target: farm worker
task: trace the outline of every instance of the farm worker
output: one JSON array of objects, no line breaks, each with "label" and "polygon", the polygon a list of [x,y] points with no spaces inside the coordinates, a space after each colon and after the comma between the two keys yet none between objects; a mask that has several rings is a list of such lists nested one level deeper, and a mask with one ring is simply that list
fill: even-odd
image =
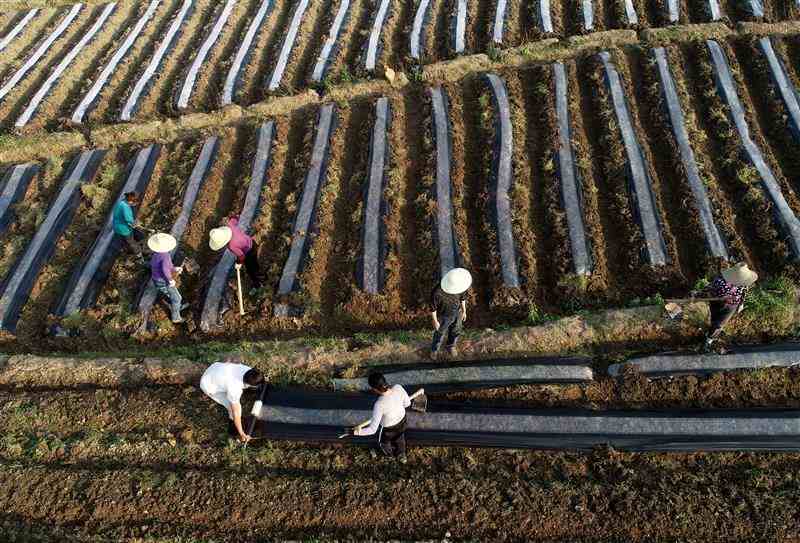
[{"label": "farm worker", "polygon": [[225,226],[212,229],[210,233],[209,245],[214,252],[227,247],[236,256],[236,269],[240,270],[243,263],[254,288],[259,288],[261,284],[261,276],[260,267],[257,258],[257,247],[252,237],[247,235],[238,226],[239,218],[234,216],[227,219]]},{"label": "farm worker", "polygon": [[452,356],[457,355],[456,344],[467,316],[466,307],[466,293],[472,283],[472,278],[470,272],[463,268],[454,268],[446,273],[438,286],[434,288],[431,295],[432,317],[434,332],[431,348],[431,358],[437,357],[443,343],[446,338],[446,350]]},{"label": "farm worker", "polygon": [[260,385],[265,382],[264,376],[257,370],[237,362],[228,361],[215,363],[207,368],[200,380],[200,388],[206,395],[226,409],[229,418],[233,424],[241,442],[246,443],[252,438],[244,432],[242,425],[242,410],[240,400],[244,389]]},{"label": "farm worker", "polygon": [[151,273],[151,278],[158,292],[163,295],[170,301],[171,311],[171,321],[176,324],[184,322],[180,312],[186,307],[182,305],[182,297],[177,288],[175,277],[182,272],[182,268],[173,266],[171,252],[177,245],[177,240],[169,234],[163,233],[156,233],[149,237],[147,244],[153,254],[150,261]]},{"label": "farm worker", "polygon": [[137,192],[127,192],[121,200],[115,204],[112,214],[112,222],[114,233],[123,238],[131,252],[137,257],[142,258],[142,249],[140,243],[142,235],[136,228],[133,207],[137,206],[140,200]]},{"label": "farm worker", "polygon": [[709,303],[711,322],[711,326],[706,336],[704,348],[710,350],[718,340],[725,326],[739,313],[743,310],[746,292],[758,279],[757,273],[749,269],[746,263],[741,262],[730,268],[723,270],[702,293],[692,292],[693,295],[705,295],[716,298],[724,298],[724,301],[713,301]]},{"label": "farm worker", "polygon": [[368,425],[362,428],[346,428],[345,432],[350,435],[363,436],[373,435],[380,429],[378,441],[380,449],[388,456],[398,458],[404,465],[407,461],[405,436],[406,426],[406,410],[411,404],[411,400],[402,386],[398,384],[390,387],[382,373],[374,372],[368,376],[368,383],[372,392],[380,396],[374,404],[372,416]]}]

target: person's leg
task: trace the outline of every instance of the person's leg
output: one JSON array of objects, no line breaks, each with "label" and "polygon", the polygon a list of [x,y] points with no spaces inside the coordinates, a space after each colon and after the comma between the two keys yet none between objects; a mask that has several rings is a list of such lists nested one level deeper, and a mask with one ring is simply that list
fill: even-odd
[{"label": "person's leg", "polygon": [[453,323],[449,326],[447,336],[448,336],[446,346],[447,351],[454,355],[456,343],[463,329],[463,320],[461,311],[459,310],[457,314],[457,317]]},{"label": "person's leg", "polygon": [[129,251],[137,257],[141,257],[142,255],[141,245],[135,240],[133,233],[132,233],[127,236],[122,236]]},{"label": "person's leg", "polygon": [[441,348],[443,341],[447,337],[450,326],[456,321],[458,315],[448,315],[441,317],[439,329],[434,332],[431,348],[431,353],[437,353]]},{"label": "person's leg", "polygon": [[738,308],[735,306],[730,306],[726,305],[722,302],[712,302],[710,305],[711,326],[708,332],[708,339],[717,339],[727,324],[736,314]]},{"label": "person's leg", "polygon": [[393,446],[394,450],[396,454],[401,460],[405,458],[406,452],[406,443],[405,439],[406,423],[406,419],[405,418],[398,426],[394,436],[391,442]]},{"label": "person's leg", "polygon": [[168,295],[170,300],[171,306],[171,311],[172,315],[171,318],[173,322],[181,320],[182,297],[176,286],[168,286]]},{"label": "person's leg", "polygon": [[257,257],[257,247],[254,242],[251,248],[245,255],[244,266],[246,271],[254,288],[260,288],[261,284],[261,277],[260,266]]},{"label": "person's leg", "polygon": [[394,448],[391,439],[393,435],[391,431],[387,431],[385,428],[381,428],[378,440],[380,450],[387,456],[394,457]]}]

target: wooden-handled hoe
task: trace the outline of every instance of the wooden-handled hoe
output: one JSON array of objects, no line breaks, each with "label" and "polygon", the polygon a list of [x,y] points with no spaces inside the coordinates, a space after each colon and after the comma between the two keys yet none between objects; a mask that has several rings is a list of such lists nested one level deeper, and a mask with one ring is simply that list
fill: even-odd
[{"label": "wooden-handled hoe", "polygon": [[[428,401],[423,389],[421,388],[409,396],[411,403],[410,409],[411,409],[417,412],[425,413],[427,410],[427,405]],[[359,430],[369,425],[371,418],[354,427],[354,431]],[[342,439],[350,435],[352,435],[348,433],[340,434],[338,439]]]},{"label": "wooden-handled hoe", "polygon": [[668,319],[673,320],[680,320],[683,316],[683,311],[682,304],[698,302],[703,302],[724,301],[726,298],[718,297],[707,297],[695,298],[689,297],[691,298],[675,299],[666,299],[664,307]]}]

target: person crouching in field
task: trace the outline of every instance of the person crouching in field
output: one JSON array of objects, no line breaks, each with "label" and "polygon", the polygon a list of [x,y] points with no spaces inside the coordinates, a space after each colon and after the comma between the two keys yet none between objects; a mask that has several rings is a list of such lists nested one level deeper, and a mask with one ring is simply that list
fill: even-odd
[{"label": "person crouching in field", "polygon": [[445,348],[451,356],[457,355],[456,342],[463,328],[463,324],[467,317],[466,306],[466,294],[472,283],[472,278],[470,272],[463,268],[454,268],[445,274],[439,285],[435,287],[431,295],[432,317],[434,332],[431,348],[430,357],[436,359],[443,344],[446,340]]},{"label": "person crouching in field", "polygon": [[350,435],[361,436],[373,435],[380,429],[378,441],[380,449],[388,456],[398,458],[402,464],[407,463],[405,434],[406,430],[406,408],[411,407],[411,400],[403,387],[398,384],[390,387],[382,373],[374,372],[368,376],[368,383],[372,391],[379,396],[373,407],[372,416],[368,426],[361,428],[346,428],[345,432]]},{"label": "person crouching in field", "polygon": [[133,208],[139,204],[139,195],[135,192],[127,192],[121,200],[115,204],[112,214],[112,224],[115,234],[124,240],[131,253],[143,262],[142,248],[140,243],[143,239],[143,235],[136,227]]},{"label": "person crouching in field", "polygon": [[163,233],[157,233],[148,238],[148,247],[153,253],[150,263],[151,273],[151,278],[158,292],[169,300],[171,311],[171,321],[176,324],[184,322],[180,311],[186,307],[182,303],[182,297],[177,287],[175,278],[182,272],[182,268],[174,266],[171,257],[171,252],[177,245],[177,240],[169,234]]},{"label": "person crouching in field", "polygon": [[730,268],[723,270],[711,283],[706,289],[699,293],[691,293],[694,295],[725,299],[720,301],[711,301],[709,304],[711,320],[711,326],[706,336],[704,350],[712,350],[718,342],[723,330],[732,319],[743,310],[745,298],[747,291],[758,279],[757,273],[749,269],[746,263],[742,262]]},{"label": "person crouching in field", "polygon": [[241,397],[244,389],[258,386],[265,383],[265,379],[261,372],[246,365],[230,361],[213,363],[204,373],[200,381],[200,387],[203,392],[214,401],[225,408],[231,424],[234,428],[229,428],[230,433],[235,429],[240,441],[245,444],[252,438],[244,432],[242,425],[242,416]]},{"label": "person crouching in field", "polygon": [[238,225],[238,217],[230,217],[226,222],[226,226],[212,229],[209,236],[209,246],[214,251],[218,251],[226,247],[236,256],[236,269],[240,270],[243,263],[254,288],[260,288],[262,281],[260,267],[257,257],[257,247],[253,239],[242,231]]}]

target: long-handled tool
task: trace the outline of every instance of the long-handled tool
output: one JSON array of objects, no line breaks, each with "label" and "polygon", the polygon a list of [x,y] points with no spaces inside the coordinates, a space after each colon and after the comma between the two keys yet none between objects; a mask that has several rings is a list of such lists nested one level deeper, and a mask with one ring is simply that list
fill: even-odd
[{"label": "long-handled tool", "polygon": [[[408,397],[412,401],[410,408],[415,411],[424,413],[427,409],[427,397],[424,393],[424,389],[421,388]],[[354,427],[353,431],[357,431],[369,425],[371,418]],[[351,435],[348,433],[344,433],[339,436],[339,440]]]},{"label": "long-handled tool", "polygon": [[243,306],[243,299],[241,279],[241,272],[240,274],[241,269],[238,264],[234,267],[236,268],[238,300],[239,304],[240,316],[242,316],[245,314]]},{"label": "long-handled tool", "polygon": [[[265,382],[261,387],[261,390],[259,395],[259,399],[255,402],[251,411],[252,418],[248,428],[247,435],[252,437],[252,434],[254,430],[257,418],[259,417],[263,406],[263,400],[267,387]],[[243,444],[245,449],[247,446],[247,442]]]}]

